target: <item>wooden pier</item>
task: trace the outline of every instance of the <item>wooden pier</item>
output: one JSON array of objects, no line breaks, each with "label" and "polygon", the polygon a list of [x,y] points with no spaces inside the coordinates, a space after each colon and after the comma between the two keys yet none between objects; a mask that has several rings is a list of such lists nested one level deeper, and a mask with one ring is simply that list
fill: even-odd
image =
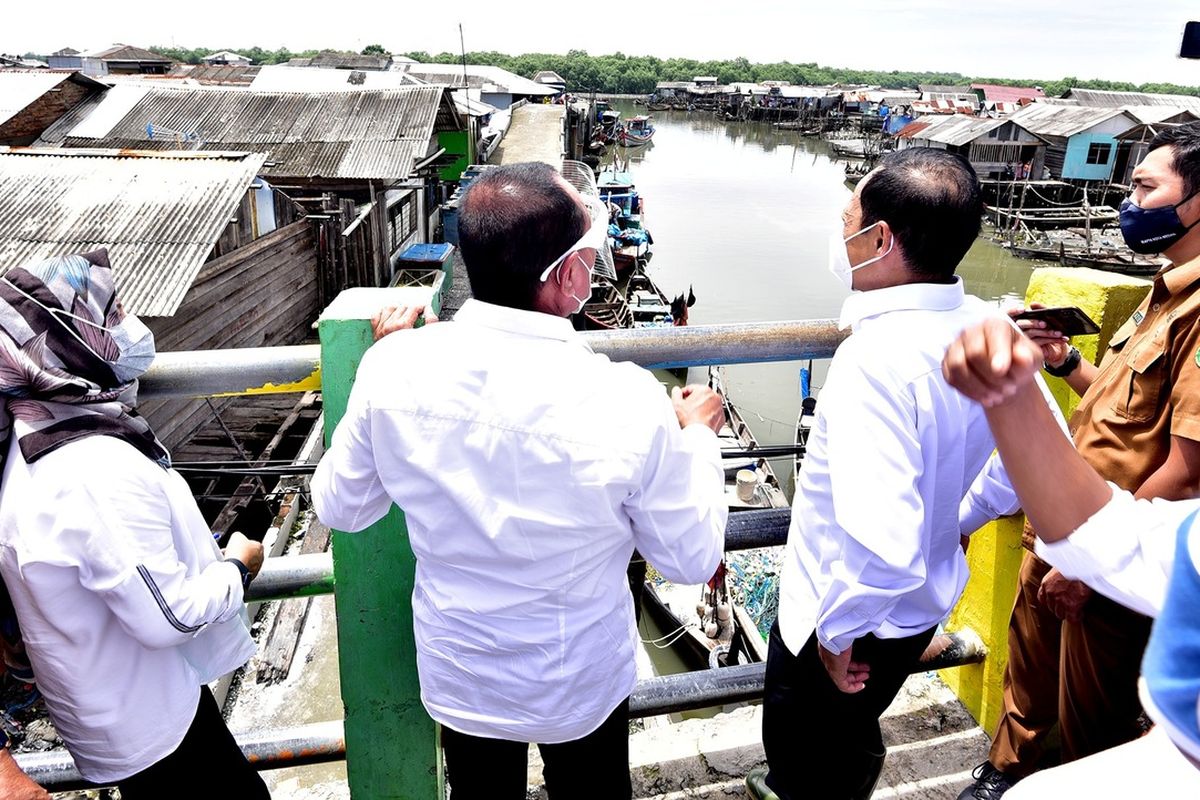
[{"label": "wooden pier", "polygon": [[547,163],[560,170],[563,158],[566,153],[565,130],[565,120],[566,106],[559,105],[524,104],[514,109],[508,130],[490,158],[489,163],[499,165],[536,161]]}]

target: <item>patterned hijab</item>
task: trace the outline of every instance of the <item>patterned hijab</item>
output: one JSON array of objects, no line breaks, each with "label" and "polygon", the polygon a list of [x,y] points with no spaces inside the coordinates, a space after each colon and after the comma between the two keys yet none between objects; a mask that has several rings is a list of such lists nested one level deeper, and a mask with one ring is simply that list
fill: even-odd
[{"label": "patterned hijab", "polygon": [[169,467],[169,455],[144,419],[135,411],[137,380],[154,359],[153,333],[134,315],[124,313],[117,299],[106,250],[59,257],[25,268],[13,268],[0,279],[0,466],[7,457],[11,437],[16,435],[25,461],[31,462],[69,442],[95,435],[111,436],[126,441],[152,460]]}]

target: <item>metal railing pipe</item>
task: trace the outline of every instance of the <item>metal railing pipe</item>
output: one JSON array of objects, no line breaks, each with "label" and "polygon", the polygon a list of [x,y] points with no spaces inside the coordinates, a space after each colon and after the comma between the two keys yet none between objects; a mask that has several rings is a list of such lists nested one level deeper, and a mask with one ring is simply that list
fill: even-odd
[{"label": "metal railing pipe", "polygon": [[245,597],[246,601],[260,601],[328,594],[334,591],[333,561],[331,553],[323,552],[289,556],[267,559],[257,577],[251,582]]},{"label": "metal railing pipe", "polygon": [[[728,324],[589,332],[582,334],[596,352],[651,368],[830,358],[844,336],[833,320],[802,320],[796,321]],[[316,344],[280,347],[161,352],[140,382],[140,398],[193,397],[300,392],[320,389],[320,349]]]},{"label": "metal railing pipe", "polygon": [[595,351],[606,355],[614,361],[630,361],[648,368],[678,367],[830,358],[847,333],[838,330],[835,320],[800,320],[792,321],[744,323],[697,326],[625,329],[584,333],[584,337]]},{"label": "metal railing pipe", "polygon": [[320,390],[320,348],[316,344],[272,347],[159,352],[152,365],[139,381],[139,399],[171,397],[193,397],[289,393]]},{"label": "metal railing pipe", "polygon": [[[759,699],[764,695],[765,664],[758,663],[674,674],[639,681],[631,695],[629,717],[633,719],[687,711]],[[340,760],[345,758],[344,726],[339,720],[286,728],[248,731],[234,735],[252,765],[260,771]],[[30,777],[49,791],[65,791],[91,787],[78,772],[69,753],[62,748],[43,752],[18,754],[16,760]],[[986,654],[978,635],[966,629],[941,636],[943,648],[933,659],[920,662],[914,669],[915,673],[979,662]]]},{"label": "metal railing pipe", "polygon": [[[668,675],[639,681],[630,699],[630,717],[634,718],[681,712],[763,698],[766,664],[757,663]],[[936,656],[916,662],[911,674],[981,662],[986,657],[986,651],[979,636],[969,628],[961,631],[938,635],[940,649]]]},{"label": "metal railing pipe", "polygon": [[[249,731],[235,734],[235,738],[249,761],[259,771],[344,760],[345,750],[343,723],[339,720],[279,729]],[[96,787],[84,779],[77,769],[71,756],[64,748],[41,752],[16,754],[15,759],[28,776],[48,791],[57,792]],[[181,783],[180,794],[186,795],[186,787]]]},{"label": "metal railing pipe", "polygon": [[[328,553],[312,553],[267,559],[258,575],[251,584],[245,598],[249,602],[328,594],[334,591],[333,566],[332,556]],[[725,550],[732,551],[782,545],[786,543],[790,519],[790,509],[765,509],[729,514],[726,530]]]},{"label": "metal railing pipe", "polygon": [[[334,591],[332,555],[328,553],[312,553],[267,559],[258,575],[251,584],[245,598],[249,602],[328,594]],[[786,543],[790,520],[790,509],[765,509],[729,514],[726,530],[725,550],[732,551],[782,545]]]}]

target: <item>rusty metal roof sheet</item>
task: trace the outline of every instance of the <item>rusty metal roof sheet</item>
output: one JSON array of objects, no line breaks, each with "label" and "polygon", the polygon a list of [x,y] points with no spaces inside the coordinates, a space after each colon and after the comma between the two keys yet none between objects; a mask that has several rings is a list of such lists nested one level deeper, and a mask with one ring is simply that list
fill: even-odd
[{"label": "rusty metal roof sheet", "polygon": [[[1012,118],[999,118],[979,117],[963,114],[956,114],[944,116],[925,116],[901,129],[897,135],[906,138],[929,140],[951,146],[963,146],[1010,122],[1017,122]],[[1016,125],[1029,132],[1023,125]]]},{"label": "rusty metal roof sheet", "polygon": [[151,153],[108,150],[62,150],[0,147],[0,271],[56,256],[108,247],[123,305],[132,312],[148,316],[169,316],[175,312],[262,166],[264,155],[245,153]]},{"label": "rusty metal roof sheet", "polygon": [[437,122],[444,127],[462,127],[452,103],[442,86],[414,86],[381,91],[310,93],[261,92],[220,88],[166,89],[118,86],[127,91],[100,105],[86,120],[65,135],[68,147],[132,147],[158,149],[194,147],[201,150],[247,150],[269,154],[270,163],[262,174],[275,179],[301,179],[404,180],[410,176],[414,159],[426,154]]}]

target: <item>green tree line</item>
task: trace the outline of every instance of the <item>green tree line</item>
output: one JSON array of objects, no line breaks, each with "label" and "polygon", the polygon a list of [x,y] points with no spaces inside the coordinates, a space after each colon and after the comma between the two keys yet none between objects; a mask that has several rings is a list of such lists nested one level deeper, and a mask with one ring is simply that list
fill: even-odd
[{"label": "green tree line", "polygon": [[[801,85],[864,84],[895,88],[914,88],[920,84],[963,85],[975,82],[1042,87],[1049,96],[1057,96],[1071,88],[1200,95],[1200,86],[1183,86],[1162,82],[1137,83],[1068,77],[1019,79],[964,75],[956,72],[882,71],[823,66],[815,63],[754,63],[745,58],[711,61],[678,58],[662,59],[652,56],[628,56],[620,52],[594,56],[582,50],[572,50],[565,54],[529,53],[515,56],[493,51],[467,52],[467,63],[495,65],[528,78],[545,69],[559,73],[573,92],[595,91],[607,93],[649,94],[659,81],[689,81],[698,75],[715,76],[719,83],[781,81]],[[227,49],[246,55],[255,64],[278,64],[295,57],[312,57],[323,51],[293,52],[284,47],[269,51],[256,46],[248,49],[222,48],[184,48],[150,47],[152,51],[186,63],[197,64],[207,54]],[[419,62],[461,63],[462,55],[446,52],[435,54],[417,51],[402,54]],[[363,49],[364,54],[384,54],[384,48],[375,43]]]}]

